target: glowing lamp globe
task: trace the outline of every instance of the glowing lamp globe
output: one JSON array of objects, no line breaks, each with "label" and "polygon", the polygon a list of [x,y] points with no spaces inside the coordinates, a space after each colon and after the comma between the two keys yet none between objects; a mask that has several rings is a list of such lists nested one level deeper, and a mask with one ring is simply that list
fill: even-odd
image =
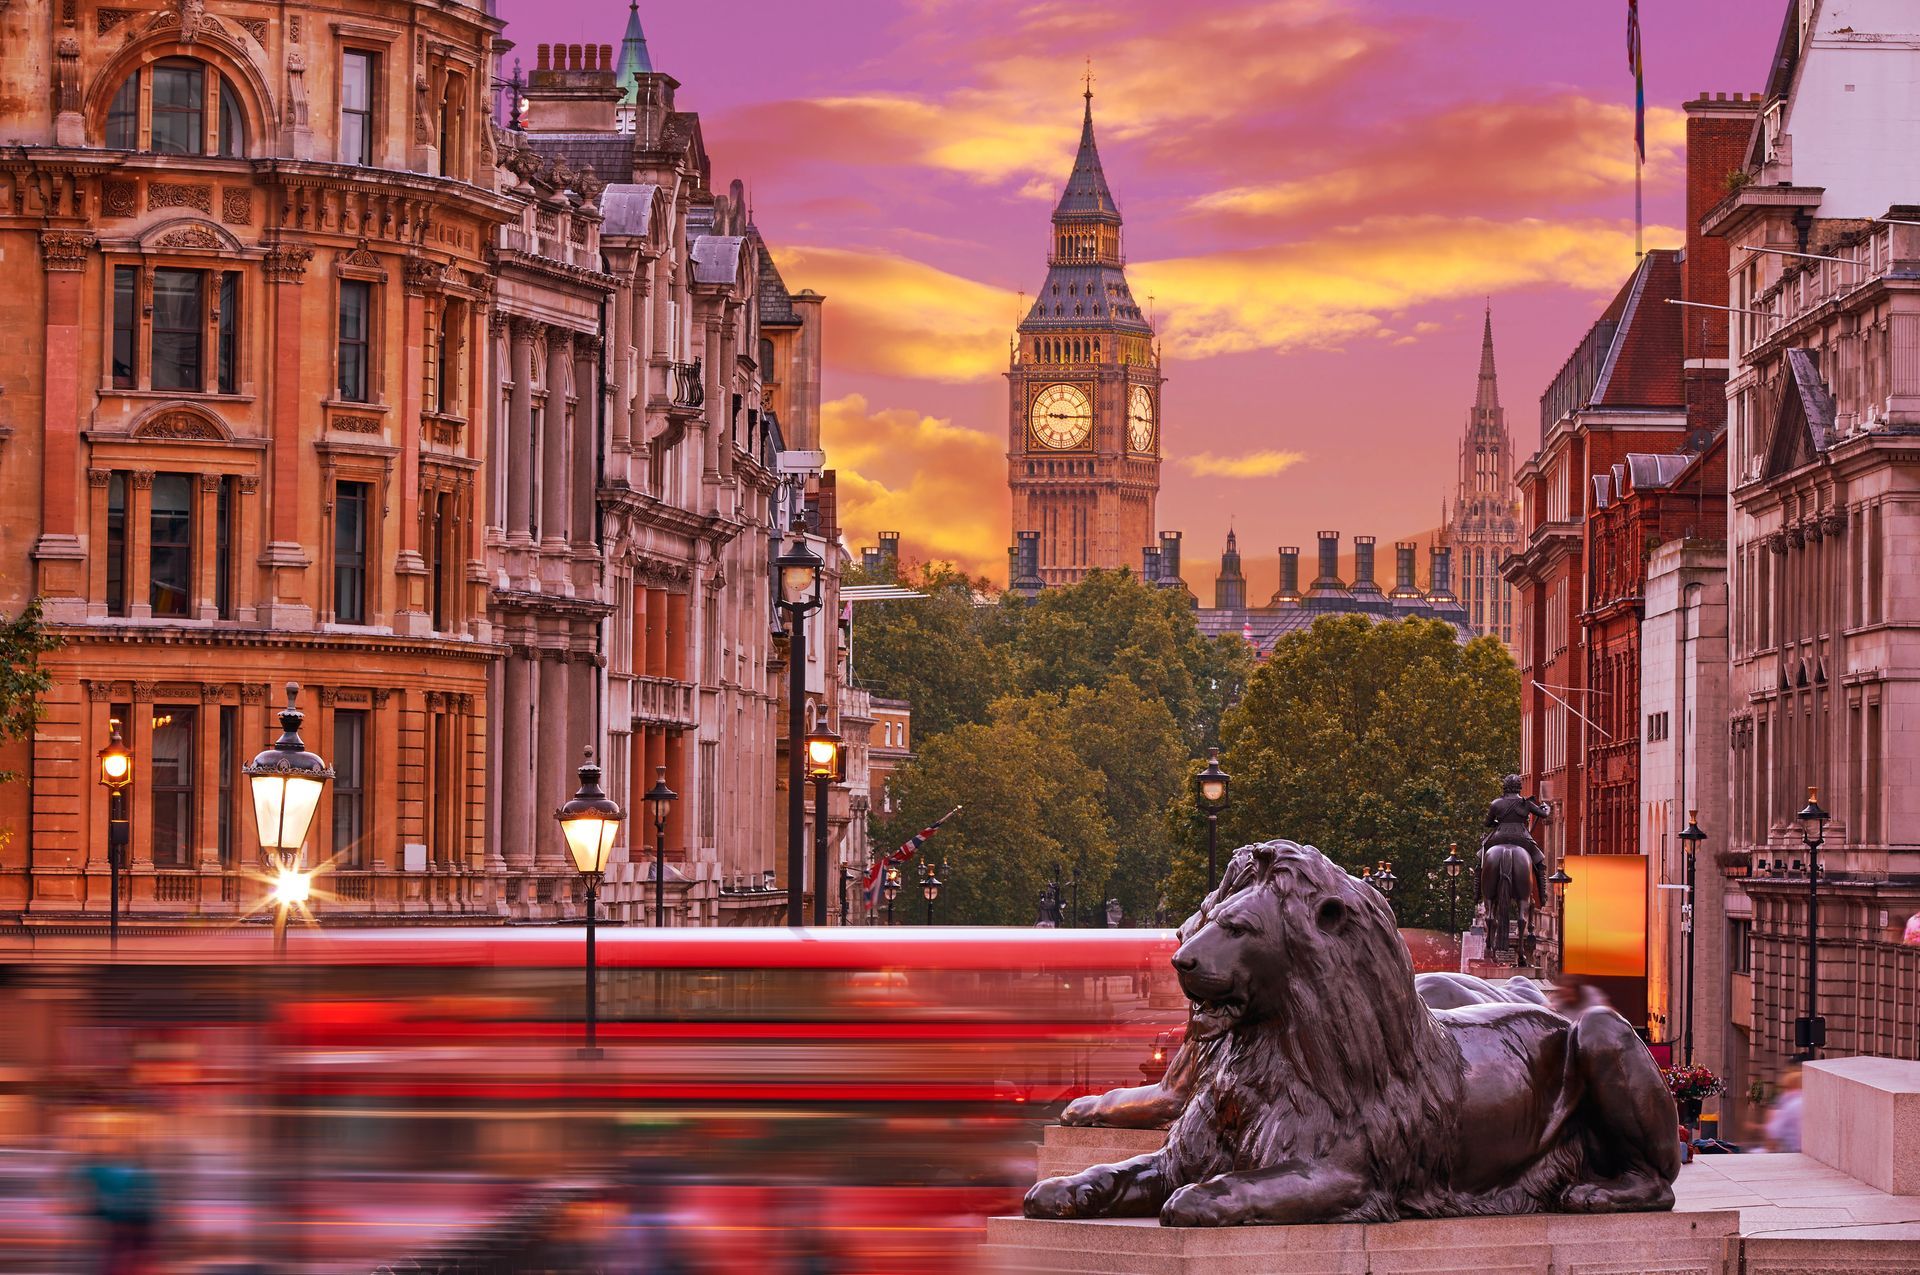
[{"label": "glowing lamp globe", "polygon": [[271,855],[287,856],[296,855],[304,844],[325,783],[335,775],[319,756],[307,751],[298,733],[304,715],[297,707],[298,683],[288,682],[285,687],[287,702],[280,714],[282,734],[272,747],[258,754],[243,770],[250,784],[258,835],[262,851]]},{"label": "glowing lamp globe", "polygon": [[601,769],[594,763],[592,747],[585,749],[585,762],[577,771],[581,784],[573,798],[560,807],[556,814],[577,870],[584,875],[597,876],[603,874],[624,816],[619,806],[605,795],[600,788]]}]

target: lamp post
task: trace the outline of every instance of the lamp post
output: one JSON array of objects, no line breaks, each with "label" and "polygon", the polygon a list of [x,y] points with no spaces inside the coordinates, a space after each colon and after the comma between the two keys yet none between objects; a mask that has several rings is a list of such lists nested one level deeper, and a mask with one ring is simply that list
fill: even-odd
[{"label": "lamp post", "polygon": [[885,870],[883,893],[886,905],[887,924],[891,927],[894,923],[894,903],[902,888],[901,874],[897,865],[889,865]]},{"label": "lamp post", "polygon": [[830,784],[839,777],[842,753],[840,736],[823,726],[806,737],[806,770],[814,785],[815,828],[813,866],[813,925],[824,926],[827,922],[827,894]]},{"label": "lamp post", "polygon": [[1566,938],[1566,920],[1564,902],[1566,887],[1571,884],[1573,879],[1565,871],[1563,865],[1556,868],[1555,872],[1547,878],[1547,885],[1552,889],[1555,900],[1558,922],[1556,971],[1564,974],[1564,965]]},{"label": "lamp post", "polygon": [[585,1001],[585,1045],[579,1056],[594,1059],[601,1055],[596,1039],[596,993],[597,989],[595,939],[597,894],[617,832],[624,816],[619,806],[604,794],[600,787],[601,769],[594,763],[592,746],[585,748],[584,761],[577,772],[581,784],[574,796],[555,812],[578,872],[584,878],[586,890]]},{"label": "lamp post", "polygon": [[1693,1061],[1694,988],[1695,966],[1695,897],[1697,857],[1700,844],[1708,836],[1697,824],[1697,810],[1689,810],[1689,824],[1676,835],[1685,845],[1685,884],[1681,915],[1681,927],[1684,937],[1684,957],[1685,963],[1682,1010],[1682,1059],[1689,1066]]},{"label": "lamp post", "polygon": [[1371,877],[1371,882],[1387,902],[1391,911],[1391,898],[1399,880],[1392,870],[1391,862],[1383,860],[1378,863],[1377,869]]},{"label": "lamp post", "polygon": [[127,790],[131,783],[131,755],[123,741],[118,719],[113,722],[109,743],[97,754],[100,773],[99,781],[108,791],[108,849],[110,880],[110,910],[109,917],[110,951],[117,952],[119,921],[119,874],[124,865],[130,838],[130,823],[127,806]]},{"label": "lamp post", "polygon": [[310,893],[310,877],[301,867],[302,849],[325,783],[335,775],[319,756],[307,751],[298,733],[305,716],[297,707],[298,682],[285,683],[286,704],[279,715],[283,734],[272,746],[258,754],[242,771],[249,781],[263,862],[274,874],[272,897],[275,904],[274,939],[276,955],[284,955],[289,909],[304,905]]},{"label": "lamp post", "polygon": [[804,525],[796,520],[793,537],[785,551],[775,559],[780,605],[789,616],[788,839],[788,925],[796,927],[804,924],[805,843],[802,738],[802,713],[806,698],[806,616],[820,606],[822,561],[804,539]]},{"label": "lamp post", "polygon": [[1457,900],[1458,884],[1464,868],[1464,862],[1458,854],[1457,843],[1450,843],[1448,855],[1441,864],[1448,880],[1449,900],[1449,932],[1457,937],[1459,933],[1457,925]]},{"label": "lamp post", "polygon": [[672,805],[679,797],[666,783],[666,766],[656,766],[656,784],[644,794],[655,830],[655,893],[654,928],[665,928],[664,887],[664,865],[665,831]]},{"label": "lamp post", "polygon": [[920,884],[926,904],[926,922],[930,927],[933,923],[934,905],[938,898],[943,884],[931,863],[923,862],[921,866],[921,877]]},{"label": "lamp post", "polygon": [[1195,777],[1197,804],[1207,818],[1208,836],[1208,893],[1212,892],[1218,883],[1217,862],[1217,825],[1219,815],[1228,807],[1230,780],[1228,775],[1219,765],[1219,749],[1211,748],[1208,755],[1208,765]]},{"label": "lamp post", "polygon": [[1817,787],[1809,787],[1807,803],[1797,814],[1802,826],[1802,838],[1808,852],[1807,985],[1807,1013],[1796,1022],[1796,1043],[1799,1061],[1813,1060],[1825,1042],[1825,1021],[1818,1013],[1818,951],[1817,947],[1818,887],[1820,872],[1819,853],[1824,841],[1824,830],[1831,817],[1817,801]]}]

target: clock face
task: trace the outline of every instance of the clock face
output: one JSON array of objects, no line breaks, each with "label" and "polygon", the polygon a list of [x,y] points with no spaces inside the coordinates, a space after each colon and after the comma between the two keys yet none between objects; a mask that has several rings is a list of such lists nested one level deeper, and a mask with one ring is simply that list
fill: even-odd
[{"label": "clock face", "polygon": [[1043,445],[1055,449],[1068,449],[1084,445],[1092,434],[1092,405],[1084,390],[1065,384],[1054,384],[1041,390],[1030,407],[1030,427],[1035,438]]},{"label": "clock face", "polygon": [[1155,420],[1153,399],[1149,390],[1144,387],[1136,386],[1130,390],[1128,414],[1128,435],[1131,448],[1137,452],[1150,452],[1155,438]]}]

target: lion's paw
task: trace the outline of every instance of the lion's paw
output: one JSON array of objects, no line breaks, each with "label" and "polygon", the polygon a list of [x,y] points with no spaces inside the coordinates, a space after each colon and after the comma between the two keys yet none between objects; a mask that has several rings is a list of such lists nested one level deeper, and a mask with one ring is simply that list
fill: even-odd
[{"label": "lion's paw", "polygon": [[1074,1127],[1092,1126],[1100,1123],[1104,1095],[1091,1094],[1084,1095],[1069,1102],[1062,1112],[1060,1119],[1061,1124]]},{"label": "lion's paw", "polygon": [[1630,1177],[1602,1183],[1582,1183],[1571,1187],[1563,1194],[1562,1207],[1566,1212],[1589,1213],[1664,1211],[1673,1207],[1674,1196],[1670,1186],[1664,1181],[1649,1175],[1644,1177]]},{"label": "lion's paw", "polygon": [[1098,1216],[1111,1192],[1109,1187],[1087,1173],[1044,1179],[1027,1192],[1023,1202],[1023,1213],[1028,1218],[1068,1219]]},{"label": "lion's paw", "polygon": [[1230,1193],[1210,1181],[1188,1184],[1175,1192],[1162,1207],[1159,1215],[1160,1225],[1184,1227],[1231,1225],[1240,1220],[1231,1206]]}]

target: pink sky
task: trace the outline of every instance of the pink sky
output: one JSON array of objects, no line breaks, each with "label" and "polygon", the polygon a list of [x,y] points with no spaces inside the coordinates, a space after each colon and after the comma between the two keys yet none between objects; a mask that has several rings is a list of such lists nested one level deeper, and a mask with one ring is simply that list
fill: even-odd
[{"label": "pink sky", "polygon": [[[1632,80],[1625,63],[1624,0],[1221,0],[1203,5],[1141,0],[732,0],[726,5],[640,5],[654,65],[681,81],[680,106],[700,112],[717,189],[740,177],[789,285],[827,294],[826,439],[852,544],[897,528],[908,556],[949,558],[1003,577],[1008,533],[1005,479],[1007,345],[1020,303],[1044,278],[1048,217],[1078,140],[1081,75],[1092,58],[1100,154],[1123,213],[1134,294],[1152,297],[1166,352],[1161,527],[1183,530],[1189,563],[1213,562],[1231,520],[1250,565],[1250,596],[1272,592],[1274,545],[1311,545],[1322,527],[1389,540],[1436,525],[1476,377],[1483,297],[1491,296],[1502,401],[1521,457],[1538,441],[1538,396],[1632,264]],[[1648,245],[1678,243],[1683,100],[1762,87],[1784,0],[1642,0],[1649,120]],[[618,41],[624,5],[500,0],[525,64],[539,41]]]}]

